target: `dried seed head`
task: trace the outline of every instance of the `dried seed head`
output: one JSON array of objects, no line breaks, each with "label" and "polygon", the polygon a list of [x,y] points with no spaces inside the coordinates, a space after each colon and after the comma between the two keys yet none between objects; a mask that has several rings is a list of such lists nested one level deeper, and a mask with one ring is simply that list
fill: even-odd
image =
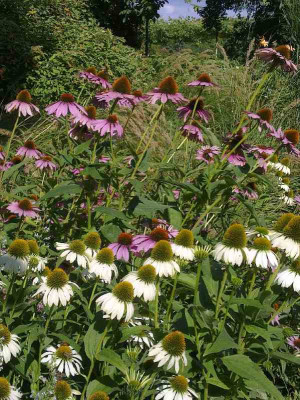
[{"label": "dried seed head", "polygon": [[113,91],[118,92],[124,94],[130,94],[131,92],[131,86],[130,82],[126,76],[123,76],[116,80],[115,80],[112,86]]},{"label": "dried seed head", "polygon": [[174,95],[178,93],[178,86],[176,82],[173,77],[169,76],[161,81],[159,85],[160,92],[163,93],[167,94]]},{"label": "dried seed head", "polygon": [[19,92],[16,98],[17,100],[21,102],[28,103],[28,104],[31,103],[32,99],[32,98],[28,90],[23,90]]}]

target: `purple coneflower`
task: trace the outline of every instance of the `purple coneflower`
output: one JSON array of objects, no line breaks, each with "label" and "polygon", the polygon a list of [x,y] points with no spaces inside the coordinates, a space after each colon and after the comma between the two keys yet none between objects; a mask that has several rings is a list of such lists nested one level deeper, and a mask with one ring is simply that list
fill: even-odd
[{"label": "purple coneflower", "polygon": [[5,107],[6,112],[11,112],[18,109],[19,115],[22,114],[23,116],[27,116],[28,115],[33,116],[34,113],[39,113],[39,111],[38,107],[37,107],[31,103],[32,99],[30,93],[26,90],[21,90],[16,97],[16,100],[13,101],[7,104]]},{"label": "purple coneflower", "polygon": [[183,136],[188,138],[189,140],[202,143],[204,141],[203,138],[202,132],[197,122],[198,121],[192,121],[191,124],[187,124],[183,126],[182,130],[182,134]]},{"label": "purple coneflower", "polygon": [[90,106],[85,107],[86,114],[83,114],[79,113],[71,119],[74,124],[78,124],[77,123],[81,126],[85,126],[89,129],[93,129],[93,125],[97,122],[96,117],[96,110],[95,106],[92,105]]},{"label": "purple coneflower", "polygon": [[79,75],[80,78],[84,78],[90,80],[91,80],[92,77],[96,75],[97,72],[95,67],[89,67],[85,70],[80,72]]},{"label": "purple coneflower", "polygon": [[46,107],[46,112],[50,115],[54,114],[58,119],[61,116],[65,116],[69,113],[74,116],[77,116],[80,112],[84,114],[86,114],[85,108],[75,102],[74,96],[71,94],[65,93],[60,96],[60,101],[53,103]]},{"label": "purple coneflower", "polygon": [[274,148],[266,146],[260,145],[256,145],[258,146],[253,146],[249,148],[249,152],[253,153],[257,153],[263,155],[263,154],[270,155],[274,153]]},{"label": "purple coneflower", "polygon": [[2,146],[0,146],[0,160],[5,160],[5,154],[3,150],[4,150]]},{"label": "purple coneflower", "polygon": [[297,72],[297,67],[291,60],[291,47],[288,45],[280,45],[274,49],[270,48],[266,48],[260,49],[255,52],[258,58],[268,63],[271,63],[274,68],[280,66],[284,72]]},{"label": "purple coneflower", "polygon": [[180,195],[180,189],[174,189],[176,190],[172,190],[172,192],[174,196],[175,200],[178,200]]},{"label": "purple coneflower", "polygon": [[161,228],[165,229],[168,233],[169,237],[169,239],[176,237],[179,232],[177,229],[176,229],[165,220],[157,218],[152,218],[151,223],[153,228]]},{"label": "purple coneflower", "polygon": [[271,131],[269,132],[273,132],[277,131],[275,129],[270,123],[273,117],[273,113],[271,109],[267,108],[264,108],[259,110],[255,113],[246,111],[245,112],[249,118],[258,122],[258,128],[259,132],[261,132],[263,128],[264,129]]},{"label": "purple coneflower", "polygon": [[133,238],[132,244],[135,248],[135,250],[138,254],[141,251],[147,252],[148,251],[154,247],[158,241],[163,240],[169,240],[169,235],[168,231],[162,228],[158,227],[156,227],[150,234],[146,235],[138,235]]},{"label": "purple coneflower", "polygon": [[[244,166],[246,163],[246,159],[243,154],[241,150],[237,150],[228,157],[227,160],[230,164],[237,166]],[[226,154],[225,153],[224,158],[226,158]]]},{"label": "purple coneflower", "polygon": [[113,86],[108,82],[109,76],[106,70],[102,70],[95,74],[93,74],[88,78],[91,82],[101,86],[105,89],[109,89]]},{"label": "purple coneflower", "polygon": [[49,169],[53,171],[57,168],[56,164],[52,162],[52,157],[47,155],[42,156],[40,159],[35,162],[36,167],[37,167],[42,170],[45,169]]},{"label": "purple coneflower", "polygon": [[131,86],[130,82],[126,76],[123,76],[116,80],[115,80],[112,86],[112,90],[98,93],[96,94],[95,99],[99,102],[109,102],[113,100],[129,100],[133,99],[134,95],[131,95]]},{"label": "purple coneflower", "polygon": [[133,99],[121,99],[118,103],[120,106],[125,107],[130,107],[134,106],[134,107],[141,102],[146,100],[147,98],[147,96],[143,94],[141,90],[136,90],[132,92]]},{"label": "purple coneflower", "polygon": [[287,338],[287,344],[292,347],[298,351],[300,350],[300,340],[299,336],[292,336]]},{"label": "purple coneflower", "polygon": [[[245,130],[241,129],[235,134],[229,133],[224,140],[228,147],[228,149],[223,158],[227,159],[228,162],[234,165],[239,166],[244,166],[246,163],[246,159],[244,155],[244,150],[248,150],[248,146],[243,143],[239,144],[243,138],[243,133],[244,135]],[[231,153],[231,152],[234,148],[234,151],[228,158],[227,154]]]},{"label": "purple coneflower", "polygon": [[289,129],[285,131],[282,131],[280,127],[276,132],[274,132],[270,133],[270,136],[274,137],[279,141],[283,143],[288,151],[298,157],[300,157],[300,151],[295,146],[299,143],[300,133],[298,130],[293,129]]},{"label": "purple coneflower", "polygon": [[193,114],[194,108],[195,108],[195,115],[196,115],[202,120],[207,123],[211,119],[211,115],[210,112],[204,109],[204,103],[203,98],[198,98],[194,97],[186,106],[179,107],[177,110],[179,117],[184,119],[185,122],[189,117],[189,116]]},{"label": "purple coneflower", "polygon": [[217,146],[202,146],[198,151],[197,149],[196,159],[202,161],[203,161],[208,164],[212,164],[214,161],[214,156],[220,154],[220,148]]},{"label": "purple coneflower", "polygon": [[17,201],[10,203],[7,207],[8,210],[15,214],[16,214],[21,217],[24,216],[24,217],[37,218],[39,209],[38,208],[33,206],[32,202],[27,198],[24,199],[20,201]]},{"label": "purple coneflower", "polygon": [[10,162],[6,162],[5,164],[4,160],[0,160],[0,171],[5,171],[11,167],[12,165],[12,163]]},{"label": "purple coneflower", "polygon": [[117,115],[113,114],[107,117],[107,119],[97,120],[93,126],[94,130],[100,133],[100,136],[104,136],[107,132],[108,133],[113,137],[116,133],[119,138],[123,135],[123,128],[118,121]]},{"label": "purple coneflower", "polygon": [[75,176],[80,175],[80,173],[85,169],[81,167],[82,168],[76,168],[71,170],[71,171]]},{"label": "purple coneflower", "polygon": [[[271,323],[274,327],[275,323],[276,325],[280,325],[279,319],[280,321],[280,316],[278,313],[271,321]],[[279,307],[280,307],[278,303],[275,303],[274,306],[274,310],[277,311],[278,311]]]},{"label": "purple coneflower", "polygon": [[38,159],[41,158],[42,154],[36,147],[34,142],[31,140],[27,140],[22,147],[19,148],[16,154],[20,156],[25,156],[25,157]]},{"label": "purple coneflower", "polygon": [[110,157],[104,156],[102,156],[97,160],[101,163],[108,163],[110,161]]},{"label": "purple coneflower", "polygon": [[176,82],[173,77],[169,76],[161,81],[158,87],[154,89],[146,94],[147,100],[150,104],[154,104],[159,101],[164,104],[168,101],[170,101],[175,104],[178,104],[187,101],[182,94],[178,92],[178,86]]},{"label": "purple coneflower", "polygon": [[133,249],[134,249],[133,242],[133,238],[132,234],[128,233],[120,233],[118,237],[117,242],[113,243],[108,246],[113,252],[116,258],[116,259],[120,260],[122,259],[127,262],[128,262],[129,258],[129,251]]},{"label": "purple coneflower", "polygon": [[220,86],[212,82],[211,78],[210,78],[209,74],[205,73],[202,73],[198,78],[198,79],[189,83],[188,86],[193,86],[214,87],[218,87]]}]

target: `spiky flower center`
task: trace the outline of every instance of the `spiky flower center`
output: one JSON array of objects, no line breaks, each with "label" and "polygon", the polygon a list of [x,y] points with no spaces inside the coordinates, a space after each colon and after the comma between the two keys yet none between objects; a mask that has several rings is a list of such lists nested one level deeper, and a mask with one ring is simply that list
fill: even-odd
[{"label": "spiky flower center", "polygon": [[165,351],[169,354],[173,356],[180,356],[184,353],[186,346],[185,339],[183,333],[179,331],[174,331],[163,338],[162,342],[162,346]]},{"label": "spiky flower center", "polygon": [[227,247],[230,247],[240,249],[245,247],[247,242],[247,239],[245,231],[244,226],[236,223],[237,224],[232,224],[227,230],[224,235],[223,242]]},{"label": "spiky flower center", "polygon": [[92,250],[97,250],[99,249],[101,244],[101,240],[100,235],[96,232],[91,232],[87,234],[84,239],[84,244],[89,248],[94,249]]},{"label": "spiky flower center", "polygon": [[183,394],[187,392],[188,388],[188,383],[187,379],[183,376],[177,376],[170,379],[170,384],[173,390],[174,390],[178,393]]},{"label": "spiky flower center", "polygon": [[161,240],[167,240],[169,239],[169,235],[167,230],[163,229],[164,228],[157,227],[149,235],[151,239],[157,242]]},{"label": "spiky flower center", "polygon": [[11,334],[9,330],[5,325],[1,324],[0,325],[0,342],[2,345],[6,345],[10,343],[11,339]]},{"label": "spiky flower center", "polygon": [[119,235],[117,241],[118,243],[123,245],[127,245],[127,246],[132,244],[133,236],[132,234],[128,233],[122,233],[120,234]]},{"label": "spiky flower center", "polygon": [[300,134],[298,130],[293,129],[289,129],[284,132],[284,133],[286,137],[292,144],[297,145],[299,142],[299,138]]},{"label": "spiky flower center", "polygon": [[113,114],[112,114],[108,116],[107,119],[109,122],[114,124],[117,123],[118,119],[117,115]]},{"label": "spiky flower center", "polygon": [[72,350],[69,345],[65,344],[63,344],[59,346],[59,347],[56,351],[56,357],[65,361],[70,361],[68,360],[72,359]]},{"label": "spiky flower center", "polygon": [[284,235],[292,239],[298,243],[300,242],[300,216],[294,216],[285,227],[283,231]]},{"label": "spiky flower center", "polygon": [[271,250],[272,246],[270,241],[266,238],[260,237],[254,240],[253,247],[258,250],[265,251],[267,251]]},{"label": "spiky flower center", "polygon": [[124,281],[119,283],[113,288],[113,289],[112,293],[121,301],[126,303],[128,302],[132,302],[134,295],[134,290],[133,286],[130,282]]},{"label": "spiky flower center", "polygon": [[283,158],[280,160],[280,163],[284,165],[285,166],[289,166],[290,162],[290,159],[287,157]]},{"label": "spiky flower center", "polygon": [[109,80],[109,75],[107,71],[105,70],[100,70],[97,74],[97,76],[107,81]]},{"label": "spiky flower center", "polygon": [[28,104],[31,103],[32,99],[32,98],[28,90],[25,89],[25,90],[20,91],[17,96],[16,99],[21,102],[28,103]]},{"label": "spiky flower center", "polygon": [[92,105],[85,107],[85,109],[89,118],[92,119],[96,119],[96,107]]},{"label": "spiky flower center", "polygon": [[139,279],[149,284],[154,282],[156,278],[156,268],[149,264],[143,266],[138,269],[137,275]]},{"label": "spiky flower center", "polygon": [[60,97],[60,100],[63,102],[70,103],[75,102],[74,96],[71,94],[67,93],[63,93]]},{"label": "spiky flower center", "polygon": [[30,150],[36,150],[36,148],[35,143],[31,140],[29,140],[24,143],[24,147]]},{"label": "spiky flower center", "polygon": [[142,91],[140,90],[136,90],[131,93],[136,97],[142,97],[143,95]]},{"label": "spiky flower center", "polygon": [[46,277],[47,276],[48,276],[51,271],[51,269],[47,266],[45,266],[44,271],[43,269],[42,275]]},{"label": "spiky flower center", "polygon": [[86,250],[86,246],[84,242],[81,240],[73,240],[69,245],[69,250],[75,253],[80,255],[84,255]]},{"label": "spiky flower center", "polygon": [[11,391],[10,385],[7,379],[0,377],[0,400],[5,400],[9,399],[9,398]]},{"label": "spiky flower center", "polygon": [[173,256],[173,252],[171,246],[169,242],[165,240],[159,240],[154,247],[151,252],[151,257],[156,261],[166,262],[171,261]]},{"label": "spiky flower center", "polygon": [[271,109],[267,108],[263,108],[258,111],[257,112],[261,119],[269,123],[270,123],[273,117],[273,113]]},{"label": "spiky flower center", "polygon": [[101,264],[106,264],[110,265],[113,264],[114,260],[114,255],[113,251],[109,248],[103,248],[98,252],[96,256],[96,260]]},{"label": "spiky flower center", "polygon": [[273,155],[272,156],[270,159],[271,162],[276,163],[278,162],[278,156],[275,154]]},{"label": "spiky flower center", "polygon": [[37,240],[27,240],[28,245],[30,250],[30,254],[39,254],[39,247],[36,241]]},{"label": "spiky flower center", "polygon": [[247,188],[252,189],[250,190],[255,191],[257,190],[257,186],[255,182],[250,182],[247,184]]},{"label": "spiky flower center", "polygon": [[58,380],[56,384],[54,390],[55,395],[57,399],[58,400],[64,400],[68,399],[71,395],[72,393],[70,385],[65,381],[61,380]]},{"label": "spiky flower center", "polygon": [[31,256],[30,260],[29,261],[29,266],[32,268],[34,268],[38,266],[39,262],[39,258],[35,256]]},{"label": "spiky flower center", "polygon": [[288,45],[280,45],[275,48],[275,52],[276,51],[286,58],[286,59],[290,59],[291,57],[291,53],[290,46]]},{"label": "spiky flower center", "polygon": [[285,213],[279,218],[274,227],[274,230],[277,232],[283,232],[284,228],[285,228],[292,218],[294,218],[294,214],[292,213]]},{"label": "spiky flower center", "polygon": [[267,235],[269,234],[269,230],[267,228],[258,226],[256,228],[255,226],[255,231],[260,234],[263,235]]},{"label": "spiky flower center", "polygon": [[47,162],[51,162],[52,161],[52,157],[47,155],[42,157],[41,156],[41,160]]},{"label": "spiky flower center", "polygon": [[294,192],[295,191],[291,190],[287,193],[287,197],[292,198],[294,198]]},{"label": "spiky flower center", "polygon": [[296,338],[298,339],[295,339],[293,343],[295,347],[296,346],[298,348],[300,348],[300,338]]},{"label": "spiky flower center", "polygon": [[116,80],[115,80],[112,86],[113,91],[118,92],[124,94],[130,94],[131,92],[131,86],[130,82],[126,76],[123,76]]},{"label": "spiky flower center", "polygon": [[274,306],[273,306],[276,311],[278,310],[280,306],[279,305],[278,303],[275,303]]},{"label": "spiky flower center", "polygon": [[206,246],[205,247],[197,246],[195,248],[195,256],[196,260],[201,261],[209,257],[210,252],[210,248]]},{"label": "spiky flower center", "polygon": [[290,269],[291,270],[297,274],[299,274],[300,276],[300,258],[296,259],[298,260],[294,260],[291,264]]},{"label": "spiky flower center", "polygon": [[11,160],[11,161],[14,165],[19,164],[22,160],[23,159],[19,156],[14,156]]},{"label": "spiky flower center", "polygon": [[53,289],[58,289],[64,287],[68,282],[68,275],[60,268],[55,268],[54,270],[49,272],[47,278],[47,286]]},{"label": "spiky flower center", "polygon": [[4,151],[2,150],[4,150],[2,146],[0,144],[0,153]]},{"label": "spiky flower center", "polygon": [[203,82],[210,83],[212,82],[210,77],[209,74],[205,73],[203,73],[199,75],[198,80],[198,81]]},{"label": "spiky flower center", "polygon": [[[194,110],[195,106],[196,105],[196,111],[205,109],[204,108],[204,100],[201,98],[194,98],[188,103],[187,107],[191,110]],[[197,106],[196,104],[197,103]]]},{"label": "spiky flower center", "polygon": [[95,67],[91,66],[93,67],[88,67],[85,71],[89,73],[93,73],[92,74],[96,75],[96,71],[97,72]]},{"label": "spiky flower center", "polygon": [[30,254],[30,249],[28,244],[26,240],[20,239],[15,239],[10,245],[8,249],[8,253],[12,256],[16,257],[17,258],[24,258]]},{"label": "spiky flower center", "polygon": [[24,199],[18,202],[18,207],[23,210],[25,211],[29,211],[32,210],[33,207],[31,202],[28,198]]},{"label": "spiky flower center", "polygon": [[182,229],[177,235],[175,239],[175,244],[185,247],[190,248],[192,248],[194,243],[194,237],[192,231],[186,229]]},{"label": "spiky flower center", "polygon": [[159,85],[159,89],[161,93],[170,94],[170,95],[174,95],[178,93],[178,86],[176,82],[173,77],[169,76],[161,81]]},{"label": "spiky flower center", "polygon": [[104,392],[102,391],[98,391],[96,392],[89,397],[89,400],[109,400],[109,396]]}]

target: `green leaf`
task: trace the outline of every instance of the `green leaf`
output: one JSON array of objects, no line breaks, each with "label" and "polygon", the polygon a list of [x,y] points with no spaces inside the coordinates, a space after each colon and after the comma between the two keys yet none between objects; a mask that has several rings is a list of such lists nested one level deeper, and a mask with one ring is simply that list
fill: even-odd
[{"label": "green leaf", "polygon": [[237,345],[230,336],[225,329],[219,334],[219,335],[213,344],[208,348],[206,350],[204,353],[204,357],[210,354],[222,352],[223,351],[229,349],[237,348]]},{"label": "green leaf", "polygon": [[96,353],[97,346],[99,342],[101,335],[101,334],[97,332],[94,328],[95,323],[94,325],[93,323],[89,328],[84,338],[84,340],[85,352],[88,358],[92,361]]},{"label": "green leaf", "polygon": [[272,353],[271,352],[271,357],[274,358],[282,360],[296,364],[300,365],[300,358],[290,354],[291,353],[285,353],[276,351]]},{"label": "green leaf", "polygon": [[131,337],[134,336],[138,336],[142,334],[143,332],[151,330],[151,328],[147,326],[143,326],[142,325],[138,326],[132,327],[127,327],[121,330],[122,334],[122,336],[119,342],[123,342],[127,340]]},{"label": "green leaf", "polygon": [[181,272],[178,277],[178,282],[190,289],[190,290],[194,291],[195,289],[195,282],[196,276],[193,274],[189,274],[183,273]]},{"label": "green leaf", "polygon": [[206,382],[211,385],[219,387],[226,390],[227,390],[231,389],[221,381],[219,379],[215,378],[209,378],[205,380],[207,381]]},{"label": "green leaf", "polygon": [[92,139],[88,140],[88,141],[81,144],[75,147],[74,152],[75,155],[79,155],[80,154],[89,148],[90,142],[91,144]]},{"label": "green leaf", "polygon": [[102,207],[98,207],[95,209],[96,213],[100,215],[103,214],[118,218],[119,219],[123,220],[127,220],[128,219],[124,213],[118,210],[112,208],[101,206]]},{"label": "green leaf", "polygon": [[121,229],[117,226],[113,224],[108,224],[101,227],[100,230],[107,240],[111,242],[115,242],[116,241],[118,236],[121,232]]},{"label": "green leaf", "polygon": [[3,183],[4,181],[12,176],[14,172],[21,168],[25,164],[26,160],[25,158],[21,163],[15,165],[6,170],[3,175],[2,179]]},{"label": "green leaf", "polygon": [[69,184],[63,184],[55,187],[45,194],[41,199],[42,200],[59,196],[63,195],[67,195],[67,197],[71,197],[69,196],[73,194],[78,194],[80,193],[82,189],[79,185],[71,183]]},{"label": "green leaf", "polygon": [[127,367],[120,357],[117,353],[110,349],[104,349],[100,351],[100,353],[96,356],[97,360],[106,362],[112,365],[118,369],[125,374],[126,374],[127,370]]},{"label": "green leaf", "polygon": [[247,356],[239,354],[235,354],[237,355],[228,356],[221,358],[222,361],[229,371],[235,372],[238,376],[251,381],[255,381],[257,387],[273,396],[272,398],[276,400],[284,400],[283,396],[282,396],[278,390],[274,385],[265,375],[258,365],[256,364]]},{"label": "green leaf", "polygon": [[134,215],[138,216],[142,215],[147,217],[152,218],[156,211],[163,211],[169,207],[168,205],[164,205],[151,200],[149,200],[143,197],[139,198],[140,201],[139,204],[135,207],[134,211]]},{"label": "green leaf", "polygon": [[178,229],[181,227],[182,223],[182,216],[180,212],[179,211],[172,208],[169,208],[168,211],[170,224],[176,228]]},{"label": "green leaf", "polygon": [[241,298],[232,298],[230,304],[242,304],[248,306],[254,307],[259,309],[263,307],[261,303],[257,300],[253,299]]},{"label": "green leaf", "polygon": [[94,380],[90,382],[87,389],[87,398],[88,398],[94,393],[98,391],[103,391],[107,393],[110,393],[111,391],[111,389],[97,380]]}]

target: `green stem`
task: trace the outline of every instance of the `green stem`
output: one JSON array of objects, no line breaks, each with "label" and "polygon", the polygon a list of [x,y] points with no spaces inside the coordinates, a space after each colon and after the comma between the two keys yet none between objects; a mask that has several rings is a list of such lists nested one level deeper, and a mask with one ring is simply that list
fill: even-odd
[{"label": "green stem", "polygon": [[158,301],[159,295],[159,285],[160,287],[159,277],[157,277],[156,286],[155,306],[154,323],[155,330],[156,328],[157,330],[159,326],[158,321],[159,305]]},{"label": "green stem", "polygon": [[87,197],[87,203],[88,219],[88,230],[92,229],[91,228],[91,203],[89,195]]},{"label": "green stem", "polygon": [[193,304],[195,307],[198,302],[199,285],[200,279],[201,274],[202,264],[200,261],[197,268],[197,271],[195,284],[194,295]]},{"label": "green stem", "polygon": [[281,264],[279,264],[272,274],[271,274],[267,283],[265,291],[266,290],[270,290],[271,287],[281,267]]},{"label": "green stem", "polygon": [[4,302],[3,301],[2,313],[4,316],[4,312],[5,314],[8,298],[9,296],[13,286],[16,279],[16,274],[13,273],[6,295]]},{"label": "green stem", "polygon": [[222,196],[218,196],[216,200],[209,206],[206,209],[200,216],[194,225],[192,229],[195,229],[200,223],[207,214],[222,200]]},{"label": "green stem", "polygon": [[222,280],[220,289],[218,295],[216,304],[215,315],[215,320],[216,318],[217,320],[220,309],[220,305],[222,297],[225,287],[228,274],[228,271],[226,266],[226,270],[224,272]]},{"label": "green stem", "polygon": [[165,320],[165,324],[167,328],[168,328],[170,317],[175,296],[176,288],[177,288],[178,276],[179,274],[176,272],[174,279],[173,286],[170,299],[169,300],[166,315]]},{"label": "green stem", "polygon": [[145,138],[145,137],[149,130],[152,124],[156,119],[158,115],[159,115],[161,111],[162,105],[161,105],[155,113],[150,121],[148,127],[147,125],[147,129],[144,132],[140,140],[136,149],[136,153],[137,153]]},{"label": "green stem", "polygon": [[250,297],[255,284],[255,281],[257,273],[257,269],[255,267],[253,273],[249,288],[248,292],[248,296],[246,297]]},{"label": "green stem", "polygon": [[208,388],[209,386],[207,382],[205,382],[204,393],[204,397],[203,398],[204,400],[208,400]]},{"label": "green stem", "polygon": [[92,291],[89,302],[88,307],[89,311],[91,306],[92,300],[93,300],[97,285],[98,285],[98,281],[96,279],[96,281],[92,290]]}]

